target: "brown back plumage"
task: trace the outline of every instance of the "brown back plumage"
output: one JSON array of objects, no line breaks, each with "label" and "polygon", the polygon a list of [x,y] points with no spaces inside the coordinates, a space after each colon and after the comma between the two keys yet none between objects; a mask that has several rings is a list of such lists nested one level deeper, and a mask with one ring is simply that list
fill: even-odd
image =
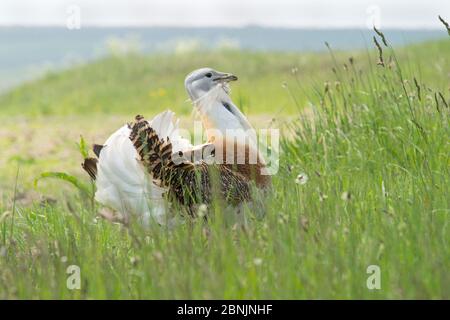
[{"label": "brown back plumage", "polygon": [[208,165],[205,161],[200,161],[195,164],[185,158],[182,152],[173,155],[172,145],[168,137],[159,137],[150,125],[142,116],[138,115],[130,126],[131,130],[130,139],[138,152],[140,160],[147,171],[158,184],[169,189],[169,197],[176,199],[179,203],[191,209],[195,203],[210,203],[212,200],[212,190],[216,182],[220,193],[227,202],[234,205],[250,199],[250,184],[249,180],[238,172],[234,172],[225,165]]}]

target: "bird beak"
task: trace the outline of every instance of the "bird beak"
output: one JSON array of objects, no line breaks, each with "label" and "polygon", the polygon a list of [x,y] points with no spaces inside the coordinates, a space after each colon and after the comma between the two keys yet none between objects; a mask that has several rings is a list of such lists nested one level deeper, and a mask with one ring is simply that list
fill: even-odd
[{"label": "bird beak", "polygon": [[216,77],[212,80],[214,81],[219,82],[227,82],[234,81],[238,80],[238,77],[230,73],[223,73],[221,74],[220,74]]}]

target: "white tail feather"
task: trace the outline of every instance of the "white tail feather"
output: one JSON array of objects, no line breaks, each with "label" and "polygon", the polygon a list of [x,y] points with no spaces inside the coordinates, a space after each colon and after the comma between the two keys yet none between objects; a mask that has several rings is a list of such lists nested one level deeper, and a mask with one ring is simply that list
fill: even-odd
[{"label": "white tail feather", "polygon": [[[163,194],[166,190],[156,185],[145,171],[138,160],[139,156],[129,137],[131,130],[126,124],[110,136],[105,143],[100,155],[97,167],[98,171],[97,175],[96,184],[97,190],[95,195],[95,199],[104,205],[108,206],[125,215],[134,215],[148,225],[152,218],[159,223],[164,225],[165,205],[163,199]],[[172,143],[174,152],[187,150],[193,147],[189,141],[181,137],[178,133],[178,120],[174,125],[174,113],[170,111],[166,111],[156,116],[149,122],[160,138],[169,139]]]}]

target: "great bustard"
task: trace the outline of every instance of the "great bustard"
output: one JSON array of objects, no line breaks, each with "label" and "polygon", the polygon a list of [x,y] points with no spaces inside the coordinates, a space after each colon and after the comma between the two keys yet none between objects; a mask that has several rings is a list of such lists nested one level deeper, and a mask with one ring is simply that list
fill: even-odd
[{"label": "great bustard", "polygon": [[200,115],[203,126],[206,130],[207,143],[196,147],[178,134],[178,121],[175,122],[173,111],[165,111],[148,121],[139,115],[130,123],[125,125],[111,135],[103,145],[94,145],[94,151],[98,159],[88,157],[82,166],[96,182],[95,200],[114,209],[126,217],[133,215],[148,223],[152,217],[160,224],[165,223],[166,208],[164,198],[177,202],[187,209],[189,213],[194,214],[196,205],[210,203],[215,180],[223,199],[231,206],[238,206],[242,203],[251,200],[251,185],[263,190],[270,186],[270,176],[264,174],[265,162],[258,150],[256,135],[248,120],[230,99],[228,82],[238,79],[233,74],[217,72],[210,68],[203,68],[192,72],[185,78],[185,87],[195,108]]}]

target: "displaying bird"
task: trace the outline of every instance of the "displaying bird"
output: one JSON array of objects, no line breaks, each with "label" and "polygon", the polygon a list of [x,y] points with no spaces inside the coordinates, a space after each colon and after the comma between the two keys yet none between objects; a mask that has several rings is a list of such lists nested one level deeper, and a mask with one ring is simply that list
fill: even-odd
[{"label": "displaying bird", "polygon": [[127,219],[132,215],[147,224],[154,220],[161,225],[167,223],[167,201],[178,204],[193,216],[199,204],[209,204],[212,200],[214,188],[227,205],[238,207],[243,203],[251,200],[251,189],[253,185],[264,190],[270,186],[270,177],[262,172],[265,167],[264,160],[257,148],[256,134],[247,119],[230,99],[229,82],[237,80],[237,76],[216,71],[210,68],[202,68],[192,72],[185,78],[185,86],[195,109],[200,115],[203,126],[206,130],[207,141],[204,145],[194,146],[187,140],[179,135],[178,122],[171,111],[165,111],[148,121],[138,114],[133,122],[125,125],[110,136],[103,145],[94,145],[94,152],[98,158],[84,159],[83,167],[95,181],[96,187],[95,200],[119,212]]}]

